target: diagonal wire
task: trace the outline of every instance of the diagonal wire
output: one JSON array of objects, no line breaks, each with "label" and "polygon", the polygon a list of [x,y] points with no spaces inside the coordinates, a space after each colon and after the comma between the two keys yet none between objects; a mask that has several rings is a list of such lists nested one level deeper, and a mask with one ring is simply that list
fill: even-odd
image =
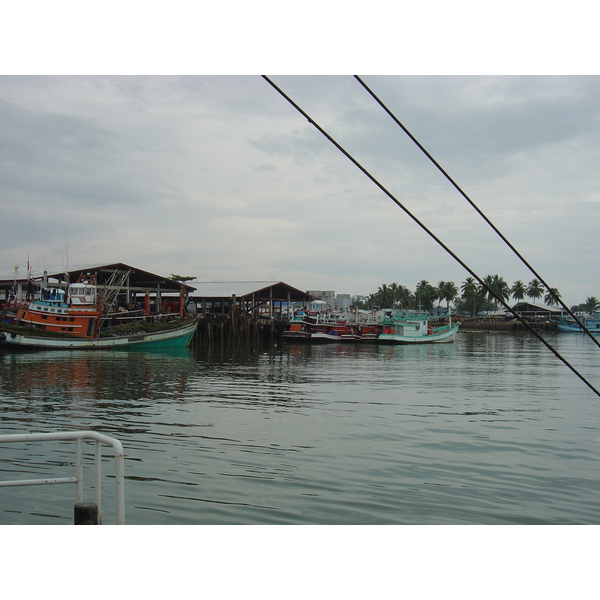
[{"label": "diagonal wire", "polygon": [[388,108],[381,100],[359,76],[355,75],[355,78],[392,119],[407,135],[427,157],[474,209],[533,274],[555,298],[565,310],[578,324],[600,349],[600,343],[579,319],[566,305],[561,299],[553,293],[550,287],[500,231],[469,197],[442,167]]},{"label": "diagonal wire", "polygon": [[262,78],[270,85],[302,115],[327,139],[400,208],[424,231],[469,273],[495,298],[508,310],[534,335],[562,362],[584,383],[600,398],[600,392],[581,374],[555,349],[500,297],[470,268],[415,216],[386,188],[350,154],[321,127],[296,103],[267,76],[263,74]]}]

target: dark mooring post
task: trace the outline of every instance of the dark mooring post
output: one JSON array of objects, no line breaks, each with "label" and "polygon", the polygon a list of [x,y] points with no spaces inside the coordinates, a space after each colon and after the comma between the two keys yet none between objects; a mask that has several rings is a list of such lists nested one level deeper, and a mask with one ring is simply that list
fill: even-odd
[{"label": "dark mooring post", "polygon": [[100,525],[100,517],[97,504],[90,502],[82,502],[74,505],[74,525]]}]

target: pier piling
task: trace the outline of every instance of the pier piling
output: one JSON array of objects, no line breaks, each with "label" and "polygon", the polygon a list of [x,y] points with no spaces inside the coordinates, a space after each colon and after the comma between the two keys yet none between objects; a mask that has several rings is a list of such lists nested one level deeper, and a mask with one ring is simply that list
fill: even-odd
[{"label": "pier piling", "polygon": [[74,525],[101,525],[100,516],[97,503],[92,502],[81,502],[74,505]]}]

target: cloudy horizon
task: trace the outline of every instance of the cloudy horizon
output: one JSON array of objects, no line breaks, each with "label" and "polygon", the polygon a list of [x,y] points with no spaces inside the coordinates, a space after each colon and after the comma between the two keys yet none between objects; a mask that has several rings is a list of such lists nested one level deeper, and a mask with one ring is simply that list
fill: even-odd
[{"label": "cloudy horizon", "polygon": [[[393,281],[414,290],[419,280],[464,282],[468,274],[259,76],[219,76],[0,76],[2,222],[0,278],[11,278],[16,264],[24,275],[28,257],[35,272],[120,262],[163,275],[193,276],[197,281],[283,281],[299,289],[323,289],[364,296]],[[600,79],[595,76],[366,76],[362,78],[500,230],[550,286],[558,288],[569,307],[600,293],[590,275],[600,250],[596,232],[600,207],[597,165],[600,151]],[[480,277],[498,273],[511,286],[518,279],[527,283],[534,278],[430,162],[351,76],[275,76],[271,79],[402,202]]]}]

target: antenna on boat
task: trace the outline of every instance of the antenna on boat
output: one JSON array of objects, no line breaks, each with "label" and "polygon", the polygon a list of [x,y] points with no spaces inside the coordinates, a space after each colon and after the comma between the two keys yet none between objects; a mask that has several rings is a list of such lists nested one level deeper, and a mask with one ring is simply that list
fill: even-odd
[{"label": "antenna on boat", "polygon": [[68,275],[69,265],[69,250],[68,231],[66,225],[65,227],[66,247],[66,260],[65,275]]},{"label": "antenna on boat", "polygon": [[17,263],[15,263],[14,272],[13,288],[13,292],[12,293],[16,295],[17,293],[17,279],[18,267]]}]

